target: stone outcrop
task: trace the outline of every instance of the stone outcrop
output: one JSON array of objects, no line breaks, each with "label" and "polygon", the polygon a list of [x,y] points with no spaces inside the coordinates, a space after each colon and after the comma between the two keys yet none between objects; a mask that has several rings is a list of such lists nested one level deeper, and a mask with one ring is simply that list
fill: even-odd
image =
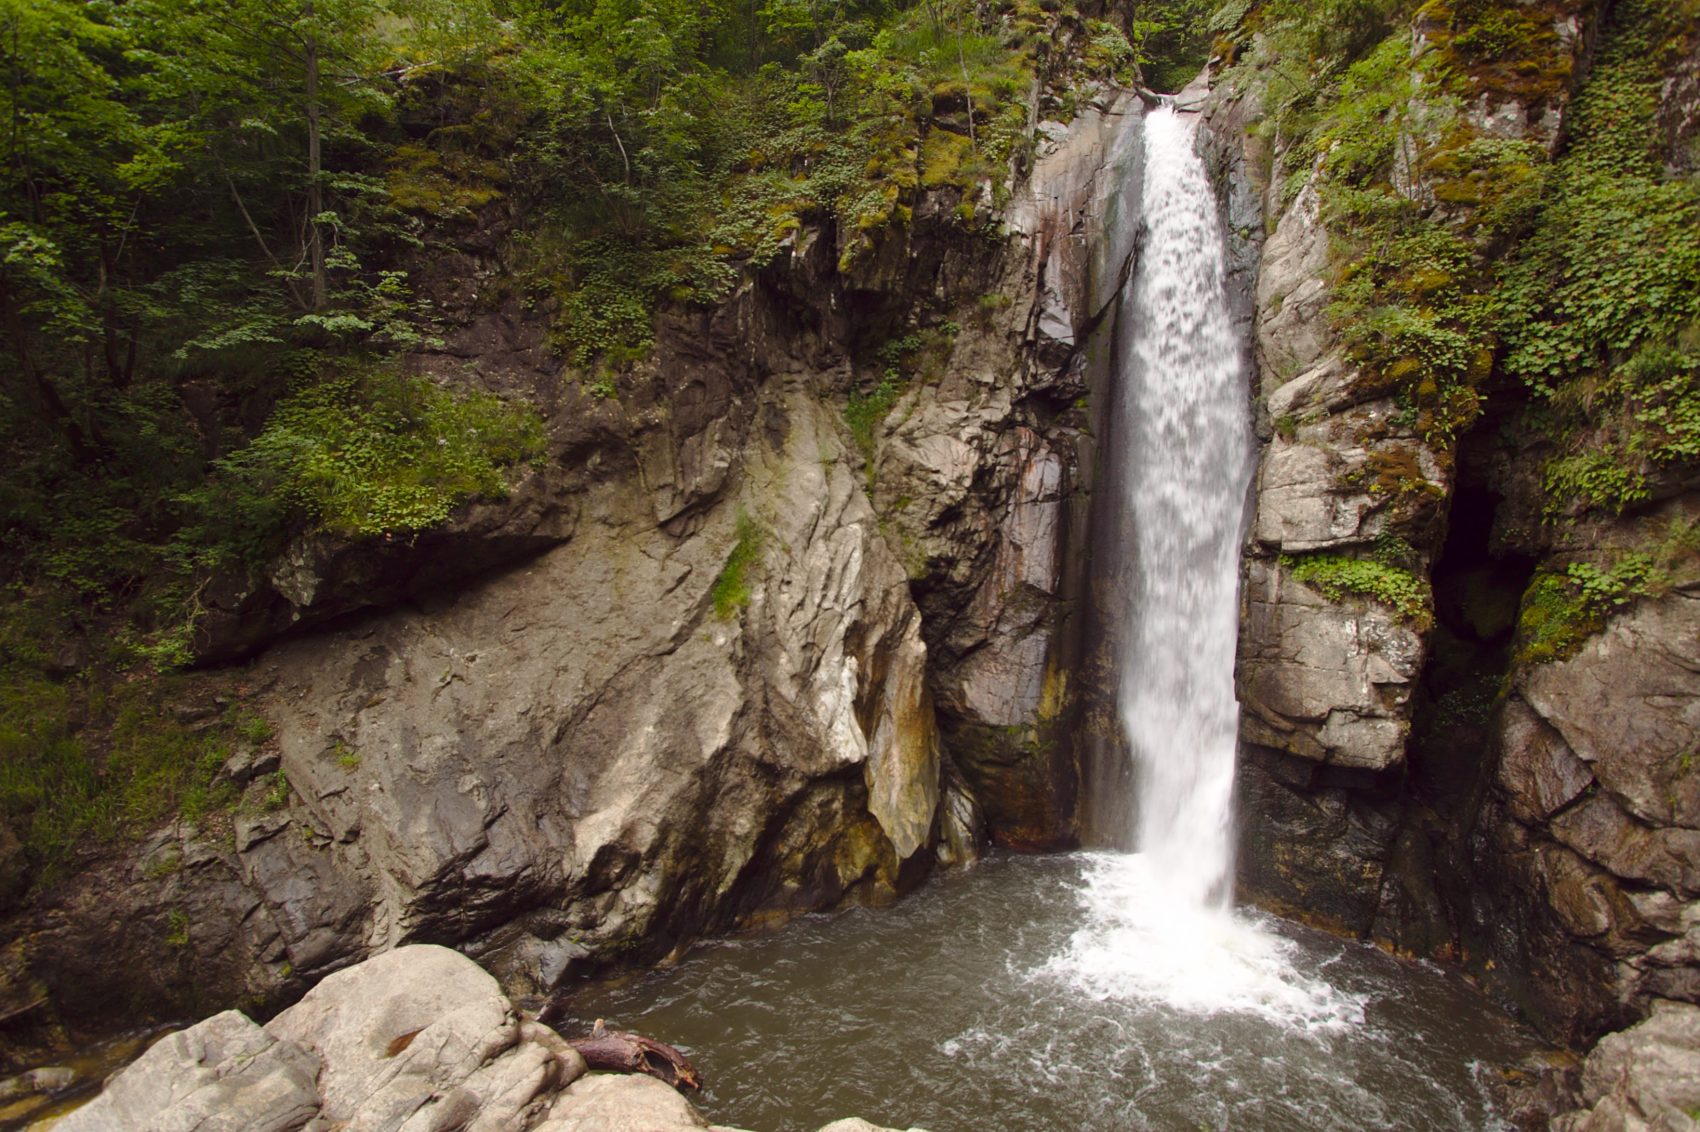
[{"label": "stone outcrop", "polygon": [[[63,1132],[162,1132],[171,1128],[208,1132],[279,1132],[332,1127],[359,1132],[678,1132],[712,1127],[681,1095],[654,1078],[587,1073],[583,1057],[548,1027],[521,1018],[492,978],[467,958],[445,948],[419,944],[394,950],[326,978],[296,1004],[261,1027],[237,1011],[227,1011],[164,1038],[107,1083],[101,1094],[54,1125]],[[857,1120],[828,1125],[835,1132],[886,1132]]]},{"label": "stone outcrop", "polygon": [[[1078,836],[1078,757],[1069,744],[1069,671],[1092,397],[1083,346],[1131,261],[1131,236],[1103,264],[1088,261],[1097,208],[1118,197],[1137,100],[1107,94],[1068,127],[1045,123],[1036,166],[1009,210],[1008,240],[962,228],[949,192],[917,202],[914,220],[843,269],[830,231],[808,230],[715,308],[664,312],[652,354],[606,399],[560,371],[540,315],[508,300],[492,309],[466,284],[501,271],[494,240],[469,241],[421,270],[448,328],[441,351],[415,359],[423,373],[532,401],[549,423],[548,458],[504,499],[465,506],[444,529],[407,540],[300,542],[259,578],[223,579],[206,595],[202,658],[251,657],[234,676],[277,734],[225,768],[242,801],[212,822],[159,829],[134,856],[103,861],[37,903],[4,963],[68,1020],[101,1017],[118,989],[146,1015],[203,1014],[237,1004],[282,1005],[348,962],[411,942],[446,942],[477,956],[516,994],[547,996],[575,970],[656,959],[700,936],[853,900],[890,900],[935,864],[970,861],[988,836],[1021,846],[1066,846]],[[907,335],[928,342],[905,393],[866,444],[844,421],[846,395],[881,379],[881,343]]]},{"label": "stone outcrop", "polygon": [[[1240,655],[1242,890],[1251,898],[1406,951],[1460,961],[1495,994],[1552,1035],[1581,1045],[1645,1015],[1653,1003],[1700,1002],[1700,958],[1693,941],[1700,867],[1692,762],[1700,743],[1700,624],[1690,566],[1597,619],[1601,630],[1559,659],[1530,655],[1516,625],[1532,578],[1651,547],[1696,517],[1692,484],[1675,475],[1621,518],[1548,523],[1539,470],[1549,453],[1515,383],[1484,386],[1482,421],[1457,439],[1418,434],[1385,381],[1355,366],[1327,315],[1336,270],[1318,173],[1289,167],[1280,139],[1248,135],[1260,94],[1255,81],[1196,98],[1214,129],[1208,147],[1230,202],[1256,197],[1269,222],[1230,227],[1230,263],[1258,261],[1250,335],[1257,355],[1256,422],[1263,447],[1248,526]],[[1586,73],[1602,14],[1597,4],[1556,5],[1549,80],[1518,88],[1485,71],[1454,74],[1480,88],[1457,105],[1461,120],[1484,136],[1534,142],[1555,153],[1572,84]],[[1309,555],[1392,560],[1431,589],[1418,616],[1360,597],[1323,595],[1294,576]],[[1693,67],[1677,62],[1664,86],[1656,120],[1672,170],[1692,169]],[[1395,162],[1392,187],[1446,225],[1467,224],[1470,203],[1436,202],[1411,167]],[[1417,16],[1410,65],[1422,77],[1448,65],[1447,28]],[[1659,1126],[1590,1086],[1590,1102],[1605,1105],[1589,1128]],[[1417,95],[1403,121],[1418,133],[1445,117]]]},{"label": "stone outcrop", "polygon": [[1052,848],[1072,843],[1080,834],[1080,787],[1069,673],[1077,664],[1089,521],[1081,489],[1089,478],[1107,372],[1092,365],[1097,334],[1130,272],[1136,252],[1138,151],[1140,101],[1130,93],[1103,92],[1068,127],[1042,122],[1035,166],[1006,211],[1011,253],[989,296],[976,297],[970,320],[983,325],[956,338],[948,367],[912,388],[892,410],[874,462],[873,499],[902,548],[913,577],[934,672],[934,698],[958,796],[970,801],[994,839],[1022,849]]},{"label": "stone outcrop", "polygon": [[1521,671],[1497,720],[1497,789],[1483,818],[1473,910],[1484,949],[1506,973],[1499,981],[1533,1014],[1578,1035],[1631,1019],[1657,999],[1700,1000],[1700,783],[1690,771],[1700,734],[1700,668],[1693,645],[1700,637],[1700,594],[1679,590],[1618,617],[1573,657]]},{"label": "stone outcrop", "polygon": [[[1424,682],[1434,663],[1434,598],[1398,610],[1365,596],[1326,595],[1300,579],[1299,567],[1309,557],[1382,560],[1423,586],[1441,562],[1458,474],[1456,445],[1418,430],[1388,381],[1353,361],[1328,315],[1337,265],[1319,188],[1324,164],[1295,169],[1281,139],[1256,136],[1245,128],[1261,116],[1259,85],[1244,74],[1194,98],[1210,126],[1209,146],[1230,219],[1229,264],[1256,266],[1240,271],[1255,358],[1254,421],[1261,444],[1246,545],[1238,685],[1241,703],[1242,888],[1252,898],[1347,931],[1388,933],[1415,950],[1449,952],[1455,944],[1392,930],[1388,925],[1417,916],[1446,918],[1437,894],[1410,895],[1404,874],[1425,872],[1426,835],[1415,834],[1407,783],[1430,773],[1409,763],[1418,711],[1428,711]],[[1565,96],[1544,92],[1538,108],[1494,87],[1465,118],[1497,137],[1514,125],[1516,138],[1555,146]],[[1413,71],[1427,73],[1437,49],[1420,26],[1412,50]],[[1424,208],[1435,204],[1408,169],[1392,187]],[[1444,117],[1421,104],[1418,94],[1406,128],[1420,130]],[[1579,32],[1562,39],[1562,49],[1581,59],[1589,45]]]},{"label": "stone outcrop", "polygon": [[1700,1007],[1685,1003],[1659,1001],[1645,1021],[1601,1040],[1585,1061],[1582,1077],[1584,1109],[1559,1116],[1550,1124],[1554,1132],[1682,1132],[1697,1127],[1696,1112],[1700,1110]]}]

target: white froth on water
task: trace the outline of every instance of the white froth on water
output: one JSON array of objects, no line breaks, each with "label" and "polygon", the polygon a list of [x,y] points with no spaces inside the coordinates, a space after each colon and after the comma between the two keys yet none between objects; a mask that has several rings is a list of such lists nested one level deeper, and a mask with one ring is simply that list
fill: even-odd
[{"label": "white froth on water", "polygon": [[1315,1032],[1335,1032],[1363,1022],[1366,996],[1339,991],[1325,980],[1302,973],[1295,964],[1296,945],[1266,929],[1258,916],[1177,899],[1174,887],[1154,872],[1155,859],[1145,854],[1091,854],[1078,895],[1085,918],[1064,951],[1040,968],[1041,975],[1064,978],[1074,989],[1094,999],[1143,1000],[1190,1013],[1211,1014],[1229,1012],[1256,1015],[1276,1024]]},{"label": "white froth on water", "polygon": [[1131,327],[1119,364],[1118,432],[1128,446],[1121,489],[1137,583],[1120,659],[1119,716],[1136,768],[1134,854],[1102,856],[1089,868],[1081,895],[1087,919],[1066,950],[1043,967],[1095,998],[1138,998],[1197,1013],[1246,1012],[1305,1029],[1344,1027],[1362,1020],[1364,1004],[1293,968],[1289,945],[1251,917],[1233,912],[1233,792],[1239,711],[1234,685],[1240,535],[1251,461],[1246,374],[1226,295],[1223,239],[1214,196],[1187,119],[1165,106],[1145,118],[1145,169],[1140,210],[1147,228],[1132,298]]}]

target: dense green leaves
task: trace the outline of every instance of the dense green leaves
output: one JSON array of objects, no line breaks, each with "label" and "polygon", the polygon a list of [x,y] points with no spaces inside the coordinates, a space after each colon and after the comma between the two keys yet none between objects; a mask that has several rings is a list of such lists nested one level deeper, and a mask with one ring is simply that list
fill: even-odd
[{"label": "dense green leaves", "polygon": [[1558,449],[1544,476],[1554,515],[1593,508],[1616,513],[1654,498],[1659,479],[1700,459],[1700,179],[1665,169],[1655,117],[1662,80],[1661,59],[1676,54],[1692,27],[1676,2],[1629,0],[1617,8],[1600,57],[1571,109],[1571,144],[1547,179],[1545,205],[1495,294],[1495,315],[1505,329],[1504,369],[1551,403]]}]

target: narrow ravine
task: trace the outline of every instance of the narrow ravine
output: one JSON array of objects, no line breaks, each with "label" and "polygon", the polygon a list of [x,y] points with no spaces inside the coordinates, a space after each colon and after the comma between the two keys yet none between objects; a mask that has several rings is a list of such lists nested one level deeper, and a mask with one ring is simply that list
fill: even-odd
[{"label": "narrow ravine", "polygon": [[1137,581],[1121,634],[1119,717],[1136,764],[1123,851],[1029,858],[992,857],[965,875],[948,875],[894,909],[810,918],[774,937],[713,945],[672,971],[580,993],[570,1007],[585,1022],[604,1016],[689,1047],[711,1082],[703,1104],[712,1116],[765,1130],[808,1129],[833,1112],[947,1132],[989,1127],[1048,1129],[1498,1129],[1490,1087],[1495,1070],[1527,1049],[1526,1038],[1457,979],[1233,905],[1233,789],[1238,711],[1234,688],[1238,559],[1251,457],[1247,381],[1224,296],[1222,234],[1189,119],[1165,107],[1147,115],[1140,205],[1148,233],[1131,300],[1133,326],[1116,363],[1121,512],[1127,561],[1105,566]]}]

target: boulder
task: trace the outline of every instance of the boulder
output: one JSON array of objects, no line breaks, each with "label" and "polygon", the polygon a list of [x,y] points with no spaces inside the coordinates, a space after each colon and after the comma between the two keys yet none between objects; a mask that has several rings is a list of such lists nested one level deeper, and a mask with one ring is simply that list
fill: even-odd
[{"label": "boulder", "polygon": [[314,1054],[290,1042],[282,1041],[236,1011],[227,1011],[160,1040],[137,1060],[114,1077],[94,1100],[64,1117],[54,1126],[61,1132],[163,1132],[174,1129],[193,1129],[199,1132],[288,1132],[302,1127],[320,1110],[315,1082],[322,1065]]},{"label": "boulder", "polygon": [[1551,1126],[1554,1132],[1681,1132],[1700,1126],[1693,1114],[1700,1109],[1700,1008],[1693,1004],[1659,1001],[1646,1020],[1626,1030],[1603,1037],[1588,1056],[1582,1072],[1584,1109],[1555,1118]]},{"label": "boulder", "polygon": [[163,1039],[112,1079],[100,1095],[57,1125],[72,1132],[163,1132],[180,1129],[280,1132],[327,1123],[356,1132],[414,1132],[452,1127],[474,1132],[532,1128],[561,1086],[584,1072],[583,1061],[547,1027],[520,1022],[492,978],[466,957],[440,946],[414,945],[389,952],[326,978],[298,1003],[261,1027],[235,1011],[225,1012]]},{"label": "boulder", "polygon": [[571,1085],[557,1101],[550,1117],[536,1128],[536,1132],[696,1132],[710,1127],[707,1121],[673,1088],[654,1078],[595,1073],[588,1075]]}]

